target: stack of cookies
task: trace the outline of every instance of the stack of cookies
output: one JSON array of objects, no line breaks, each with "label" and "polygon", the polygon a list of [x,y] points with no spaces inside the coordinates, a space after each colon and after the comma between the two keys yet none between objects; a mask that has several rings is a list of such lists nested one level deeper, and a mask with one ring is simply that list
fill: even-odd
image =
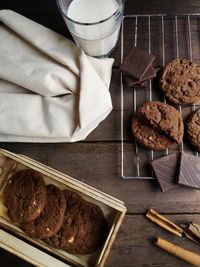
[{"label": "stack of cookies", "polygon": [[71,192],[67,190],[61,190],[53,184],[46,185],[44,181],[43,177],[40,173],[30,169],[18,171],[10,178],[5,188],[5,204],[7,208],[7,213],[12,222],[19,224],[22,229],[31,237],[41,239],[53,247],[64,250],[70,253],[77,254],[87,254],[92,252],[102,245],[105,240],[107,232],[107,225],[102,211],[98,206],[85,200],[75,192]]}]

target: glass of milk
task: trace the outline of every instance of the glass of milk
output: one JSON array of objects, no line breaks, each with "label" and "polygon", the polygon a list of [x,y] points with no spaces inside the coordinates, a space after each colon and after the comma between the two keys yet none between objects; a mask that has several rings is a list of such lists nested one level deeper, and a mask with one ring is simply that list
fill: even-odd
[{"label": "glass of milk", "polygon": [[123,14],[124,0],[57,0],[58,6],[66,24],[68,28],[71,33],[74,40],[78,46],[84,50],[86,54],[96,57],[106,57],[112,52],[116,45],[119,35],[120,27],[122,19]]}]

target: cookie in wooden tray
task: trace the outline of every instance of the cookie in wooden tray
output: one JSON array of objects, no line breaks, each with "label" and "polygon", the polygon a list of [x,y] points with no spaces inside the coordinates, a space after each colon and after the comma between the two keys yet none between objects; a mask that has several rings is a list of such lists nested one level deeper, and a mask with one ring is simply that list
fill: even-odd
[{"label": "cookie in wooden tray", "polygon": [[15,223],[23,223],[31,221],[35,219],[39,216],[45,205],[46,201],[46,186],[43,179],[42,175],[38,172],[30,169],[20,170],[15,173],[9,180],[5,188],[5,203],[7,207],[8,211],[8,215],[11,220]]},{"label": "cookie in wooden tray", "polygon": [[[42,164],[25,156],[19,155],[0,149],[0,224],[2,229],[6,228],[10,232],[9,236],[10,240],[10,251],[15,253],[16,248],[13,244],[22,237],[27,243],[30,242],[32,243],[29,247],[23,251],[18,255],[31,255],[30,247],[34,249],[35,245],[55,255],[60,259],[61,258],[65,261],[69,262],[74,266],[103,266],[109,253],[117,232],[125,215],[126,209],[123,202],[108,195],[69,176]],[[74,245],[69,243],[73,252],[68,253],[62,249],[55,249],[56,243],[49,245],[44,241],[53,237],[49,237],[42,240],[38,239],[44,236],[39,234],[39,238],[32,238],[22,230],[22,225],[30,223],[16,224],[11,222],[8,217],[6,203],[4,202],[5,198],[5,189],[11,176],[16,172],[23,169],[28,169],[32,171],[38,171],[42,176],[46,185],[47,189],[53,185],[60,190],[56,192],[62,192],[65,199],[74,199],[74,205],[80,201],[84,203],[82,209],[74,209],[79,211],[77,221],[79,228],[69,219],[69,223],[77,234],[78,238],[74,237]],[[62,202],[63,197],[60,197],[60,203],[58,206],[56,201],[51,201],[54,205],[50,219],[51,223],[53,219],[57,220],[59,213],[63,213],[63,221],[66,214]],[[59,229],[63,224],[62,220],[58,219],[59,227],[53,231],[54,237],[58,236]],[[72,232],[69,230],[69,239],[73,244]],[[40,219],[38,216],[38,224],[47,222]],[[44,214],[45,207],[39,215]],[[81,213],[90,215],[83,216]],[[76,231],[77,228],[80,229],[78,233]],[[17,237],[13,238],[12,233]],[[68,196],[65,196],[66,192],[68,192]],[[62,243],[66,245],[66,240]],[[58,197],[61,193],[56,194]],[[42,230],[42,233],[47,231]]]},{"label": "cookie in wooden tray", "polygon": [[47,199],[46,204],[43,210],[39,216],[34,220],[25,224],[22,225],[23,230],[30,236],[36,238],[43,239],[46,237],[50,237],[54,235],[58,232],[62,225],[66,208],[66,200],[64,194],[64,192],[54,185],[50,184],[52,185],[47,185]]},{"label": "cookie in wooden tray", "polygon": [[186,130],[187,136],[193,146],[199,151],[200,151],[200,108],[191,114],[186,124]]},{"label": "cookie in wooden tray", "polygon": [[193,63],[186,59],[174,59],[165,66],[161,75],[160,84],[161,88],[165,93],[169,100],[177,104],[184,104],[195,103],[200,100],[200,65]]},{"label": "cookie in wooden tray", "polygon": [[[6,205],[7,205],[10,217],[15,219],[19,213],[20,217],[17,221],[25,232],[27,234],[32,237],[45,240],[51,246],[62,249],[73,254],[87,254],[92,252],[102,245],[105,240],[107,232],[107,224],[102,211],[98,206],[85,200],[77,193],[66,190],[65,191],[61,190],[53,184],[45,185],[42,175],[33,170],[23,170],[15,173],[6,185]],[[37,217],[33,216],[33,211],[35,212],[36,203],[40,203],[37,198],[43,195],[39,186],[42,180],[43,189],[46,195],[43,202],[43,207],[39,206],[37,208]],[[20,199],[20,205],[15,205],[16,198],[12,198],[14,192]],[[28,215],[29,221],[24,220],[24,215]],[[30,200],[32,200],[32,206],[30,206]],[[21,186],[19,191],[19,186]]]},{"label": "cookie in wooden tray", "polygon": [[57,234],[50,238],[46,238],[45,241],[52,246],[58,248],[62,249],[70,253],[77,254],[86,254],[90,253],[95,250],[102,245],[105,239],[107,232],[107,225],[102,211],[98,206],[83,199],[76,193],[65,190],[65,195],[67,203],[67,208],[65,214],[65,218],[62,226],[60,230]]}]

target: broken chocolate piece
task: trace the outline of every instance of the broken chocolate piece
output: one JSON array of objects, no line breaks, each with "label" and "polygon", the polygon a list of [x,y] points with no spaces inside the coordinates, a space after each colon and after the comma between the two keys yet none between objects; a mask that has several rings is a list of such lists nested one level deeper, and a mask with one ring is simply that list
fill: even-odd
[{"label": "broken chocolate piece", "polygon": [[163,192],[169,190],[178,186],[175,182],[176,177],[177,173],[177,168],[179,165],[179,158],[180,154],[178,153],[174,153],[167,156],[157,159],[154,160],[150,163],[152,167],[159,184]]},{"label": "broken chocolate piece", "polygon": [[124,73],[129,75],[137,80],[142,80],[146,72],[151,65],[155,57],[154,55],[149,54],[146,52],[134,46],[124,60],[120,67],[120,70]]},{"label": "broken chocolate piece", "polygon": [[178,183],[184,185],[194,188],[200,189],[200,158],[196,156],[190,154],[184,153],[181,154],[180,165],[180,169],[178,179]]},{"label": "broken chocolate piece", "polygon": [[142,85],[140,86],[145,87],[147,85],[147,81],[155,77],[156,77],[156,71],[157,73],[158,69],[156,69],[152,66],[150,66],[146,72],[141,80],[138,80],[127,74],[125,74],[123,75],[127,85],[129,87],[136,85]]},{"label": "broken chocolate piece", "polygon": [[139,82],[145,81],[155,77],[156,75],[157,69],[155,69],[151,64],[144,74],[142,78],[140,78]]},{"label": "broken chocolate piece", "polygon": [[125,74],[126,75],[123,75],[125,81],[127,86],[130,87],[134,87],[132,86],[138,85],[142,87],[147,87],[148,83],[148,80],[140,81],[138,81],[130,76]]}]

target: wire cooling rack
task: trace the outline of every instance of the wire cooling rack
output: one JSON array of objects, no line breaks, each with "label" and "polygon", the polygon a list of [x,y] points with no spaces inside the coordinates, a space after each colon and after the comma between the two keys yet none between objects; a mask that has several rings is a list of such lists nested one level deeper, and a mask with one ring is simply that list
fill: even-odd
[{"label": "wire cooling rack", "polygon": [[[200,64],[200,14],[168,15],[160,14],[154,15],[128,15],[123,17],[121,33],[121,63],[132,47],[136,46],[150,53],[155,55],[154,65],[161,68],[171,60],[175,58],[186,58],[196,63]],[[194,151],[185,139],[180,145],[175,145],[171,148],[160,152],[145,149],[133,139],[131,132],[131,120],[134,112],[136,112],[137,108],[147,101],[160,101],[167,102],[165,95],[160,91],[158,79],[150,80],[147,88],[136,87],[133,89],[127,88],[123,81],[121,73],[121,176],[125,179],[153,179],[153,175],[148,163],[154,159],[173,153],[176,151],[185,151],[196,154],[198,157],[198,152]],[[196,103],[191,105],[175,105],[184,119],[193,111],[198,107]]]}]

